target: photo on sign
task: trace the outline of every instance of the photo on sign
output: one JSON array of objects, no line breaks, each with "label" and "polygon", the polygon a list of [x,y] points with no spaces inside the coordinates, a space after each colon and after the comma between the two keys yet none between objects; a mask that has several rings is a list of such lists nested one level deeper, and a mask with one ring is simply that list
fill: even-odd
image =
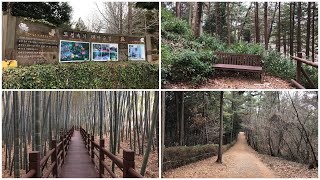
[{"label": "photo on sign", "polygon": [[131,60],[145,60],[145,48],[144,44],[128,44],[128,59]]},{"label": "photo on sign", "polygon": [[59,58],[60,62],[66,62],[85,61],[89,61],[90,59],[90,43],[88,42],[75,41],[71,41],[61,40],[60,43],[60,51]]},{"label": "photo on sign", "polygon": [[92,60],[95,61],[118,61],[118,44],[104,43],[92,43]]}]

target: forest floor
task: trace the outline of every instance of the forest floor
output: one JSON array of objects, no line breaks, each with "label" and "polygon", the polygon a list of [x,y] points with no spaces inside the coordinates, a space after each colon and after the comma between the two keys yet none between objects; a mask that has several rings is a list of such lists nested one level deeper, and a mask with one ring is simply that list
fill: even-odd
[{"label": "forest floor", "polygon": [[317,178],[318,176],[318,168],[312,169],[308,169],[308,166],[305,164],[303,164],[286,160],[278,157],[273,157],[268,155],[262,154],[258,154],[260,160],[270,168],[274,173],[277,177],[282,178]]},{"label": "forest floor", "polygon": [[[237,140],[236,144],[223,154],[222,158],[223,164],[216,163],[217,156],[216,156],[184,166],[164,172],[162,177],[169,178],[230,178],[272,178],[283,177],[279,174],[287,167],[284,165],[282,166],[282,170],[275,171],[274,168],[269,167],[268,164],[261,160],[261,156],[249,146],[246,141],[244,133],[240,133]],[[293,167],[290,175],[289,172],[286,177],[309,177],[309,175],[312,177],[317,177],[316,170],[312,170],[316,173],[310,173],[313,175],[306,173],[307,169],[303,169],[304,173],[300,174],[295,174],[300,171],[293,171],[298,169]]]},{"label": "forest floor", "polygon": [[220,73],[215,75],[215,77],[209,79],[206,83],[198,85],[196,85],[189,83],[178,83],[174,84],[168,83],[170,84],[163,85],[163,88],[168,89],[231,89],[229,88],[236,89],[290,89],[294,88],[290,85],[290,83],[280,78],[268,75],[264,75],[264,82],[262,83],[261,84],[260,79],[257,74],[247,73],[238,73],[226,72],[222,72]]}]

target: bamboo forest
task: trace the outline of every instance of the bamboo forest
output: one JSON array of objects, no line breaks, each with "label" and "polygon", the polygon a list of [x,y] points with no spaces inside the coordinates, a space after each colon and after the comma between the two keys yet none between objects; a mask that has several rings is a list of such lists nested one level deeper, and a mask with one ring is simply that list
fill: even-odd
[{"label": "bamboo forest", "polygon": [[56,91],[4,91],[2,95],[3,104],[2,127],[2,177],[28,178],[37,177],[75,177],[80,178],[89,177],[93,178],[103,177],[107,178],[114,177],[159,177],[158,155],[159,109],[159,93],[155,91]]},{"label": "bamboo forest", "polygon": [[318,178],[318,91],[220,91],[207,92],[203,91],[168,91],[162,93],[161,115],[162,139],[161,143],[162,149],[162,177],[169,178],[189,178],[193,177],[202,178]]},{"label": "bamboo forest", "polygon": [[169,89],[264,89],[285,89],[304,88],[317,89],[318,83],[318,2],[207,2],[163,2],[161,13],[162,80],[162,87]]}]

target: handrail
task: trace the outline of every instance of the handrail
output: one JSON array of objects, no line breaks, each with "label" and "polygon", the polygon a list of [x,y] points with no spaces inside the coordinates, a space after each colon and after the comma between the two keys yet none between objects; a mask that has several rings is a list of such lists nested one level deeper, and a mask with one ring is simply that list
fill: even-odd
[{"label": "handrail", "polygon": [[303,63],[314,67],[317,68],[318,68],[318,64],[319,63],[315,62],[308,61],[304,59],[299,57],[291,56],[292,59]]},{"label": "handrail", "polygon": [[[63,165],[62,164],[64,163],[64,159],[66,155],[65,151],[66,152],[70,143],[74,130],[73,126],[67,133],[66,135],[61,134],[60,137],[60,141],[57,145],[56,140],[52,140],[51,144],[52,148],[41,160],[40,157],[40,152],[38,151],[34,151],[29,153],[29,170],[26,174],[21,177],[25,178],[29,178],[42,177],[46,178],[50,176],[51,172],[54,177],[58,177],[58,167]],[[50,157],[51,157],[51,163],[52,163],[48,168],[49,170],[43,176],[39,173],[38,172],[42,171],[46,165]]]},{"label": "handrail", "polygon": [[[100,140],[100,144],[94,141],[94,136],[89,137],[91,136],[81,127],[80,128],[80,133],[92,160],[97,167],[99,171],[99,176],[101,177],[105,177],[104,173],[104,169],[106,169],[111,176],[112,177],[116,178],[117,176],[116,175],[111,169],[104,161],[106,155],[113,163],[115,163],[123,172],[123,177],[125,178],[130,177],[139,178],[143,178],[143,176],[136,171],[135,168],[134,155],[134,151],[130,150],[123,150],[123,160],[122,160],[110,152],[105,148],[104,147],[104,140],[102,139]],[[99,161],[99,166],[96,164],[94,160],[95,156],[98,157]],[[96,149],[97,151],[94,150]]]},{"label": "handrail", "polygon": [[301,83],[301,79],[302,75],[305,77],[311,88],[317,88],[315,84],[311,79],[305,70],[303,69],[302,64],[303,63],[307,65],[311,66],[315,68],[318,68],[318,63],[316,62],[312,62],[302,58],[302,52],[298,52],[298,57],[292,56],[290,56],[293,60],[297,61],[296,66],[296,79],[291,79],[291,83],[296,87],[300,89],[304,89],[304,87],[299,83]]}]

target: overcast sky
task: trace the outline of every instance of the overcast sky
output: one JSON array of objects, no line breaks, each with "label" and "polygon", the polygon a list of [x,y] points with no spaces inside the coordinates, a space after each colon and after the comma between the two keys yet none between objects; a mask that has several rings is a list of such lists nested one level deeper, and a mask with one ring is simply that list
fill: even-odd
[{"label": "overcast sky", "polygon": [[[91,13],[97,9],[94,1],[86,0],[88,1],[69,1],[69,3],[72,7],[73,10],[72,17],[71,21],[73,22],[76,21],[81,17],[82,20],[86,21],[86,20],[90,14]],[[99,3],[101,3],[100,1]]]}]

